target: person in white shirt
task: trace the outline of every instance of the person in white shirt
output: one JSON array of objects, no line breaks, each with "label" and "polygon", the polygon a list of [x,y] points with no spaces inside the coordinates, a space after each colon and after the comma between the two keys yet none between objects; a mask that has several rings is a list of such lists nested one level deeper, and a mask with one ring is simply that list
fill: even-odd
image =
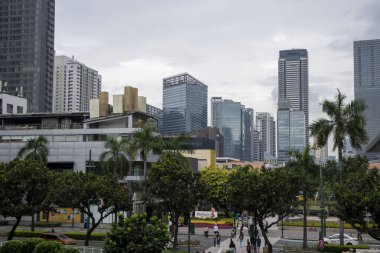
[{"label": "person in white shirt", "polygon": [[214,228],[214,234],[217,234],[218,232],[218,228],[219,228],[217,223],[215,223],[213,230]]}]

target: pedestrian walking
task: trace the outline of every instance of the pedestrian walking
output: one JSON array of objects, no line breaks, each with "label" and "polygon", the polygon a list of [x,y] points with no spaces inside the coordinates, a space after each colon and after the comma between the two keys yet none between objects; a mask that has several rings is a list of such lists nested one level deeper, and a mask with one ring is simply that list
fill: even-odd
[{"label": "pedestrian walking", "polygon": [[214,232],[214,234],[218,233],[218,231],[219,227],[217,223],[215,223],[213,228]]},{"label": "pedestrian walking", "polygon": [[258,252],[260,252],[261,243],[261,239],[259,235],[257,238],[257,244]]},{"label": "pedestrian walking", "polygon": [[217,242],[217,247],[220,247],[221,239],[221,238],[218,232],[216,237],[217,239],[216,238]]},{"label": "pedestrian walking", "polygon": [[204,235],[207,239],[208,238],[209,230],[210,229],[206,226],[204,230]]},{"label": "pedestrian walking", "polygon": [[243,225],[241,225],[240,230],[240,232],[243,232],[244,228],[243,229]]},{"label": "pedestrian walking", "polygon": [[216,244],[217,236],[218,235],[214,234],[214,247],[216,247]]},{"label": "pedestrian walking", "polygon": [[231,252],[236,253],[236,247],[235,243],[234,243],[232,238],[231,238],[229,246],[230,251],[233,251]]},{"label": "pedestrian walking", "polygon": [[243,245],[244,236],[244,233],[241,231],[239,236],[240,244],[241,249]]},{"label": "pedestrian walking", "polygon": [[251,253],[252,247],[250,243],[249,239],[247,239],[247,244],[246,249],[247,253]]}]

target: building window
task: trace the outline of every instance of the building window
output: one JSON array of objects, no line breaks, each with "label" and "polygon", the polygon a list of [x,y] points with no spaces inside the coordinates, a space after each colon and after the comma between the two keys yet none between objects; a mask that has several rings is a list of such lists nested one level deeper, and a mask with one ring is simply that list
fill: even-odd
[{"label": "building window", "polygon": [[22,115],[23,111],[23,107],[21,106],[17,106],[17,111],[18,115],[20,112]]},{"label": "building window", "polygon": [[11,104],[7,104],[7,113],[12,114],[13,112],[13,105]]},{"label": "building window", "polygon": [[2,105],[2,99],[0,99],[0,114],[3,114]]}]

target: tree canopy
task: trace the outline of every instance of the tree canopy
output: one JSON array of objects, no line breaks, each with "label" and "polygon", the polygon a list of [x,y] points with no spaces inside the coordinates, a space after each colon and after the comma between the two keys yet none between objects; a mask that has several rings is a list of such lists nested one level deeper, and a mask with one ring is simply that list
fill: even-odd
[{"label": "tree canopy", "polygon": [[108,253],[134,253],[157,252],[163,251],[166,243],[169,242],[169,232],[167,226],[160,221],[156,216],[151,217],[148,222],[146,213],[142,214],[133,214],[131,218],[120,218],[118,222],[112,225],[110,231],[107,235],[105,243],[105,251]]},{"label": "tree canopy", "polygon": [[146,182],[146,188],[145,197],[147,201],[157,206],[164,211],[171,212],[171,217],[174,227],[174,244],[176,247],[178,230],[178,220],[180,215],[190,212],[198,202],[200,198],[199,192],[197,186],[200,184],[198,175],[193,175],[186,159],[180,154],[176,152],[164,152],[161,156],[159,161],[153,165],[148,174]]},{"label": "tree canopy", "polygon": [[34,160],[15,160],[7,163],[0,164],[0,214],[6,217],[12,217],[16,218],[16,222],[12,228],[8,236],[8,240],[12,239],[15,231],[22,217],[22,216],[31,215],[41,210],[46,200],[50,178],[51,180],[50,173],[46,166],[38,161]]},{"label": "tree canopy", "polygon": [[[296,196],[298,192],[299,177],[294,173],[284,168],[280,168],[272,170],[260,169],[254,169],[249,166],[236,168],[229,176],[228,191],[228,201],[234,210],[245,210],[251,212],[256,218],[270,253],[272,252],[272,246],[267,236],[268,228],[278,223],[282,217],[291,213],[297,204]],[[275,216],[276,214],[278,218],[266,226],[265,219]]]}]

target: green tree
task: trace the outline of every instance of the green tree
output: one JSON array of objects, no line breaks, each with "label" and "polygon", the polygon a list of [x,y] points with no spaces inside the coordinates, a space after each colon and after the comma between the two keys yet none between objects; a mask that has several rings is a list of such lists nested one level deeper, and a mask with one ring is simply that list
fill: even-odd
[{"label": "green tree", "polygon": [[143,161],[144,165],[144,180],[146,180],[147,166],[147,157],[150,152],[159,152],[162,150],[163,144],[162,139],[159,135],[155,133],[155,128],[151,126],[147,125],[145,125],[141,130],[135,133],[134,133],[132,141],[132,146],[136,152],[138,152]]},{"label": "green tree", "polygon": [[[380,239],[378,236],[380,231],[380,193],[380,176],[376,168],[368,171],[360,170],[354,173],[347,175],[345,179],[344,184],[339,187],[336,192],[336,198],[337,202],[336,209],[339,217],[343,220],[348,223],[354,228],[362,233],[366,232],[373,236],[378,240]],[[372,222],[368,221],[366,216],[367,212],[371,215]]]},{"label": "green tree", "polygon": [[202,182],[205,188],[206,196],[207,200],[209,200],[213,205],[213,206],[222,208],[225,212],[226,216],[229,217],[227,199],[227,187],[229,170],[215,166],[210,166],[201,170],[200,174]]},{"label": "green tree", "polygon": [[290,159],[286,166],[294,170],[294,172],[300,175],[299,188],[302,192],[303,198],[302,204],[303,208],[303,247],[307,249],[307,202],[308,198],[313,197],[317,189],[318,181],[319,168],[314,162],[314,157],[310,155],[311,148],[307,145],[303,151],[294,150],[290,152]]},{"label": "green tree", "polygon": [[[131,201],[127,190],[120,185],[115,177],[111,175],[102,176],[98,176],[91,173],[81,173],[70,172],[66,173],[58,174],[56,183],[58,187],[54,187],[54,192],[51,193],[52,199],[54,199],[54,203],[59,206],[68,206],[73,208],[77,208],[89,218],[89,228],[87,231],[85,239],[85,245],[88,246],[89,240],[91,234],[103,220],[113,213],[120,211],[127,211],[131,209]],[[96,211],[99,217],[99,218],[94,217]]]},{"label": "green tree", "polygon": [[[294,173],[288,170],[281,168],[271,170],[261,169],[254,169],[249,166],[235,168],[229,176],[228,188],[228,200],[232,208],[241,212],[245,210],[251,212],[256,219],[268,248],[269,252],[272,253],[272,246],[267,235],[268,229],[279,222],[285,216],[291,213],[298,202],[295,197],[298,193],[298,189],[299,177]],[[277,219],[267,224],[265,220],[270,217],[274,217],[277,214]]]},{"label": "green tree", "polygon": [[[341,93],[338,88],[338,93],[333,101],[324,100],[322,104],[322,112],[327,114],[328,118],[321,118],[315,121],[311,125],[311,135],[315,137],[318,147],[322,147],[326,145],[329,137],[331,134],[333,137],[333,150],[339,149],[338,150],[339,180],[341,185],[343,182],[342,166],[343,156],[342,152],[345,138],[348,137],[353,147],[354,148],[358,148],[368,139],[366,129],[365,131],[366,120],[363,114],[367,106],[361,101],[355,100],[346,105],[344,101],[347,97]],[[340,244],[343,245],[344,241],[343,242],[344,226],[342,219],[340,222]]]},{"label": "green tree", "polygon": [[119,219],[118,223],[114,223],[111,227],[110,232],[107,233],[105,244],[105,249],[106,253],[131,253],[162,252],[166,243],[169,242],[169,234],[167,226],[155,216],[151,217],[147,222],[147,216],[145,212],[144,214],[133,214],[131,218]]},{"label": "green tree", "polygon": [[25,145],[25,146],[20,149],[17,155],[20,159],[21,158],[36,160],[42,163],[47,164],[47,160],[49,152],[48,149],[47,144],[48,146],[48,141],[46,137],[44,136],[40,136],[36,138],[29,139]]},{"label": "green tree", "polygon": [[[47,196],[46,186],[49,184],[50,176],[48,169],[44,165],[37,161],[31,160],[15,160],[8,163],[0,164],[0,178],[1,182],[0,187],[0,214],[6,217],[13,217],[17,220],[8,235],[8,240],[12,239],[15,231],[21,220],[22,216],[30,215],[34,216],[35,213],[40,211],[46,200]],[[34,230],[34,226],[32,224],[32,231]]]},{"label": "green tree", "polygon": [[171,212],[171,218],[174,228],[174,246],[177,247],[178,225],[178,220],[181,214],[186,214],[193,210],[199,199],[200,199],[199,188],[197,188],[200,184],[198,176],[193,174],[186,159],[180,154],[176,152],[164,152],[161,156],[159,161],[155,163],[149,172],[146,182],[146,186],[145,197],[148,202],[152,204],[156,203],[161,210]]},{"label": "green tree", "polygon": [[102,153],[100,157],[100,161],[105,165],[106,171],[111,173],[119,178],[121,178],[126,175],[127,175],[128,171],[126,170],[128,161],[134,158],[135,152],[130,141],[127,139],[122,139],[118,140],[116,137],[111,137],[106,140],[105,147],[108,150]]}]

